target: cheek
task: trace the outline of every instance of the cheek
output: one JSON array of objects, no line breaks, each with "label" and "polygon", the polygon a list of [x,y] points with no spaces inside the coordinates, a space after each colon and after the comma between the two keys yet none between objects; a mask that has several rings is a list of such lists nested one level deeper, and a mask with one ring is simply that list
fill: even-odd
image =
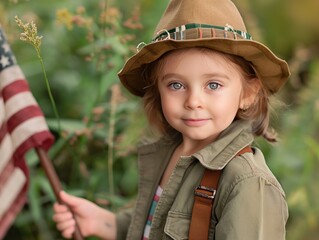
[{"label": "cheek", "polygon": [[232,91],[217,100],[217,102],[218,104],[211,105],[211,108],[215,113],[216,114],[222,118],[228,119],[232,119],[231,120],[235,117],[237,113],[239,108],[240,108],[241,96],[240,92],[236,91]]},{"label": "cheek", "polygon": [[163,113],[165,117],[166,118],[173,113],[174,105],[174,103],[173,105],[169,98],[165,97],[161,97],[161,104]]},{"label": "cheek", "polygon": [[240,107],[240,105],[244,97],[243,87],[241,83],[240,83],[236,89],[234,89],[232,94],[231,95],[231,100],[233,104],[234,108],[236,108],[238,110]]},{"label": "cheek", "polygon": [[221,100],[223,103],[229,107],[233,108],[237,108],[238,107],[240,102],[243,97],[242,91],[240,87],[236,88],[233,88],[228,91],[222,96],[223,100]]},{"label": "cheek", "polygon": [[175,122],[176,117],[178,117],[180,103],[179,105],[174,98],[167,96],[162,96],[161,98],[162,112],[167,122],[172,126],[174,125],[174,120]]}]

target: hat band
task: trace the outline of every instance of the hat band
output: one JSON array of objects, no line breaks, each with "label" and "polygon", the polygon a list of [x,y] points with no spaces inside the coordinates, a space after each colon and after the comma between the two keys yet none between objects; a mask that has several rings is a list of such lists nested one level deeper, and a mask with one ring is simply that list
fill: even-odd
[{"label": "hat band", "polygon": [[243,39],[252,40],[252,36],[248,33],[243,31],[234,29],[233,27],[227,24],[226,27],[203,24],[191,23],[193,24],[188,24],[184,25],[168,30],[164,29],[158,32],[156,36],[151,42],[155,42],[169,39],[178,40],[203,39],[201,38],[216,38],[239,39],[237,38]]}]

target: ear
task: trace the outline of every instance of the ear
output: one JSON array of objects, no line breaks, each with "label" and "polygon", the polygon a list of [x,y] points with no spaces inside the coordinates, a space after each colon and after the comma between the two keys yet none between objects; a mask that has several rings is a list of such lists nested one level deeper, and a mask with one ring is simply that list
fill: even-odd
[{"label": "ear", "polygon": [[254,103],[259,92],[261,87],[261,80],[257,78],[253,78],[255,79],[251,79],[243,85],[243,89],[242,94],[240,101],[239,108],[242,110],[246,110]]}]

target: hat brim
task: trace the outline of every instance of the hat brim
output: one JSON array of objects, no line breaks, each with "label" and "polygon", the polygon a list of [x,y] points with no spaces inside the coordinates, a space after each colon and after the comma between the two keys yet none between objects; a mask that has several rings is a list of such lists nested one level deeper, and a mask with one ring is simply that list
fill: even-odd
[{"label": "hat brim", "polygon": [[203,47],[234,55],[240,56],[253,64],[261,79],[264,85],[269,91],[272,94],[277,92],[285,83],[290,75],[289,68],[287,62],[279,58],[268,48],[264,45],[256,41],[250,40],[216,38],[212,39],[186,40],[174,40],[170,39],[152,43],[145,46],[138,52],[129,59],[127,61],[121,70],[118,75],[123,85],[134,95],[142,97],[145,92],[145,85],[142,79],[142,72],[145,66],[161,57],[164,54],[169,51],[183,48],[198,47]]}]

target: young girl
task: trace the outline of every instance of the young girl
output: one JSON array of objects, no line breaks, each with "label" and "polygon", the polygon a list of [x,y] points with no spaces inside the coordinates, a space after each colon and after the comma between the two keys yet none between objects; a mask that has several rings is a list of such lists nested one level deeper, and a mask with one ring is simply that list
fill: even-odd
[{"label": "young girl", "polygon": [[[290,75],[286,62],[278,58],[264,45],[251,39],[237,9],[230,0],[171,0],[157,27],[155,39],[149,44],[145,44],[140,51],[128,60],[119,74],[121,82],[132,93],[143,98],[145,110],[150,124],[158,129],[162,136],[158,141],[139,148],[139,191],[135,208],[114,214],[86,200],[61,192],[61,198],[72,210],[75,215],[84,236],[97,236],[103,239],[188,239],[194,200],[194,190],[200,183],[205,169],[222,170],[209,225],[209,239],[221,240],[234,239],[254,240],[259,239],[285,239],[285,226],[288,216],[287,206],[284,193],[280,185],[267,166],[261,151],[253,146],[251,152],[237,154],[244,148],[252,145],[255,136],[262,136],[273,143],[276,139],[269,131],[269,97],[280,89]],[[55,204],[53,218],[64,237],[71,238],[74,229],[75,222],[67,208],[63,205]]]}]

